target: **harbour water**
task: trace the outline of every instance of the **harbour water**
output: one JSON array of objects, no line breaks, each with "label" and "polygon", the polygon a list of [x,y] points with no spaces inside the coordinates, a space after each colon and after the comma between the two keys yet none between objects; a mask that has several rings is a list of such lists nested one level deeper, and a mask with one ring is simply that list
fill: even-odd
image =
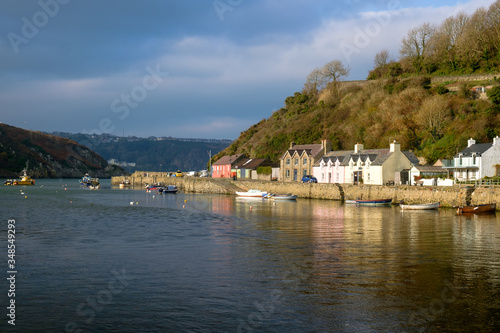
[{"label": "harbour water", "polygon": [[[77,180],[37,180],[35,186],[4,186],[0,187],[2,227],[3,268],[0,290],[3,311],[0,332],[356,332],[497,332],[500,328],[500,215],[457,216],[452,209],[422,212],[401,212],[399,207],[359,207],[328,200],[298,200],[294,202],[273,202],[260,199],[241,199],[228,195],[179,194],[173,195],[158,195],[139,189],[113,189],[105,179],[101,189],[96,191],[80,188]],[[15,219],[15,268],[8,268],[8,224]],[[10,324],[8,305],[15,299],[15,326]],[[7,296],[12,284],[8,277],[15,275],[15,296]]]}]

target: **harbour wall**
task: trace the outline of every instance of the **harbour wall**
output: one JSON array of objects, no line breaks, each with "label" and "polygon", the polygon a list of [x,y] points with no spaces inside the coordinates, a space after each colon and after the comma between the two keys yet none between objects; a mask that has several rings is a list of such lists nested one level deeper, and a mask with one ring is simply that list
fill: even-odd
[{"label": "harbour wall", "polygon": [[[292,182],[241,180],[219,179],[200,177],[167,177],[159,173],[135,173],[129,178],[135,187],[143,187],[147,184],[161,182],[167,185],[176,185],[181,191],[193,193],[234,194],[235,191],[246,191],[250,189],[257,189],[277,194],[292,193],[302,198],[336,200],[340,201],[358,199],[377,199],[392,198],[394,203],[398,203],[402,200],[408,204],[419,203],[440,202],[442,207],[452,207],[460,204],[480,204],[494,202],[500,202],[500,188],[481,187],[469,188],[454,186],[449,187],[437,186],[409,186],[405,185],[391,186],[336,184],[316,184]],[[116,186],[123,181],[124,177],[113,177],[111,184]]]}]

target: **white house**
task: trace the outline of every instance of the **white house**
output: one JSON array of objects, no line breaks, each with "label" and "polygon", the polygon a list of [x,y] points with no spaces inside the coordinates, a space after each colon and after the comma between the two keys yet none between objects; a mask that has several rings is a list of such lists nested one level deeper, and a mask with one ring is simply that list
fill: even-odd
[{"label": "white house", "polygon": [[500,167],[500,139],[498,136],[493,139],[493,143],[478,143],[472,138],[468,140],[468,146],[456,155],[455,155],[453,159],[444,161],[443,166],[453,172],[454,179],[461,181],[483,179],[481,178],[496,176]]},{"label": "white house", "polygon": [[354,183],[363,182],[364,184],[381,185],[392,182],[400,183],[400,172],[405,169],[410,169],[411,165],[417,163],[418,165],[418,160],[412,152],[401,152],[399,143],[393,142],[388,149],[364,149],[363,144],[356,144],[353,151],[333,151],[325,154],[313,167],[313,175],[317,178],[319,183]]}]

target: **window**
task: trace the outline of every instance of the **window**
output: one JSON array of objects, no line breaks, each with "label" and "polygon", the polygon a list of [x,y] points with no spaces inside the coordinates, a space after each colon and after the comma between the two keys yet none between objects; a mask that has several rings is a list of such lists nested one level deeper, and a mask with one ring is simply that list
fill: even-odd
[{"label": "window", "polygon": [[286,165],[290,165],[290,158],[287,158],[286,161]]},{"label": "window", "polygon": [[307,165],[307,158],[304,158],[303,161],[303,165]]},{"label": "window", "polygon": [[477,164],[476,163],[476,155],[473,155],[473,165]]},{"label": "window", "polygon": [[297,158],[295,158],[295,165],[298,165],[299,163],[299,159]]},{"label": "window", "polygon": [[303,176],[306,176],[307,174],[307,170],[303,170]]},{"label": "window", "polygon": [[323,173],[321,173],[321,179],[323,182],[325,178],[325,174]]},{"label": "window", "polygon": [[290,171],[288,168],[286,171],[286,177],[289,178],[290,178]]},{"label": "window", "polygon": [[339,178],[339,174],[337,171],[336,176],[336,180],[338,183],[340,179]]},{"label": "window", "polygon": [[367,173],[367,182],[370,182],[370,173]]}]

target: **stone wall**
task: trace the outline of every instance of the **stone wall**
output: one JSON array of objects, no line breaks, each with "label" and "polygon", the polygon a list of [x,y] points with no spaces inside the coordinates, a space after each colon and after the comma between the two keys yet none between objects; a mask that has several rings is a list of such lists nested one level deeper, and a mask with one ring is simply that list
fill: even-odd
[{"label": "stone wall", "polygon": [[[451,207],[459,205],[460,200],[463,204],[479,204],[493,202],[500,202],[500,188],[481,187],[468,189],[462,188],[460,197],[458,186],[449,187],[435,186],[388,186],[366,185],[336,184],[317,184],[293,182],[241,180],[217,179],[202,177],[166,177],[160,173],[147,173],[147,177],[142,173],[134,173],[130,178],[135,187],[144,187],[146,183],[161,182],[178,186],[183,192],[199,193],[232,194],[236,191],[246,191],[250,189],[257,189],[276,194],[292,193],[301,198],[321,199],[332,200],[377,199],[392,198],[395,204],[403,200],[408,204],[419,203],[440,202],[443,207]],[[112,177],[112,185],[118,185],[124,177]]]}]

